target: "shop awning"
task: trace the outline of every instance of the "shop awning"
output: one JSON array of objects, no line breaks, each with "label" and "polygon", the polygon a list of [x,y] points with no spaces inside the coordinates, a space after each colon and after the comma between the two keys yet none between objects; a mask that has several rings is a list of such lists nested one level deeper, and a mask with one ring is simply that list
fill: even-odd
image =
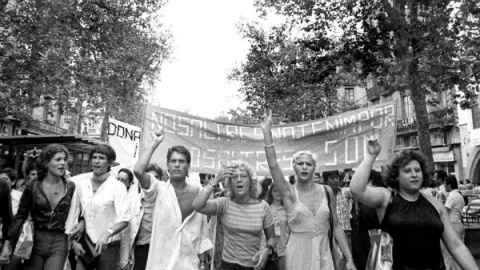
[{"label": "shop awning", "polygon": [[49,144],[56,143],[63,144],[69,148],[84,151],[89,151],[92,147],[96,145],[103,144],[103,142],[99,140],[91,138],[87,136],[80,135],[74,134],[67,134],[63,135],[36,135],[14,136],[4,136],[0,137],[0,147],[5,149],[10,147],[21,148],[31,148],[35,147],[39,149],[44,147]]}]

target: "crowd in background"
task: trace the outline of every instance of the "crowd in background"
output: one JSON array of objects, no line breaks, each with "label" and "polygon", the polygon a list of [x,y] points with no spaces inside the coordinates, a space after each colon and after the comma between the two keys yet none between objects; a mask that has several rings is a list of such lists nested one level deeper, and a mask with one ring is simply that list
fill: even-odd
[{"label": "crowd in background", "polygon": [[[116,156],[115,151],[109,144],[94,146],[90,153],[91,172],[71,177],[68,172],[69,151],[61,144],[50,144],[37,153],[27,152],[22,171],[25,179],[20,179],[15,169],[3,168],[0,172],[0,192],[2,227],[1,269],[15,270],[22,269],[100,269],[228,269],[309,269],[370,269],[372,237],[375,233],[386,232],[393,238],[393,269],[479,269],[463,242],[465,231],[460,217],[465,203],[456,178],[442,171],[428,172],[423,154],[413,151],[405,151],[394,157],[383,173],[371,169],[381,147],[375,140],[369,141],[368,152],[357,170],[316,172],[317,158],[313,152],[302,151],[294,155],[292,165],[294,174],[286,177],[277,163],[275,148],[271,132],[271,115],[266,114],[261,126],[264,135],[265,151],[271,175],[262,179],[258,178],[252,166],[241,160],[230,162],[214,175],[200,174],[201,185],[189,180],[190,152],[184,146],[172,146],[167,153],[167,171],[151,161],[152,155],[163,141],[164,135],[161,131],[153,133],[151,143],[135,164],[124,164],[113,167]],[[21,238],[23,224],[29,219],[34,220],[33,247],[28,259],[15,256],[15,248]]]}]

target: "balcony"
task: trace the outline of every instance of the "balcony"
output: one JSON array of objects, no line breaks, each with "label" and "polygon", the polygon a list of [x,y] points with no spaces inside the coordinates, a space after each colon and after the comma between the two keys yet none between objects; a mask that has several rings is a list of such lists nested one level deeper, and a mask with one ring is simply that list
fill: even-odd
[{"label": "balcony", "polygon": [[383,93],[383,89],[382,88],[378,86],[375,86],[366,90],[367,96],[368,101],[371,101],[380,98],[381,94]]},{"label": "balcony", "polygon": [[428,114],[429,128],[432,129],[437,128],[446,129],[455,126],[457,117],[455,111],[451,112],[452,113],[447,113],[443,111],[434,111],[436,112],[431,112]]},{"label": "balcony", "polygon": [[[447,129],[455,126],[456,122],[456,117],[455,113],[441,114],[436,112],[432,112],[428,114],[429,128],[432,129],[440,128],[441,129]],[[400,134],[417,133],[418,127],[416,116],[411,118],[406,118],[397,120],[397,134],[402,135]]]}]

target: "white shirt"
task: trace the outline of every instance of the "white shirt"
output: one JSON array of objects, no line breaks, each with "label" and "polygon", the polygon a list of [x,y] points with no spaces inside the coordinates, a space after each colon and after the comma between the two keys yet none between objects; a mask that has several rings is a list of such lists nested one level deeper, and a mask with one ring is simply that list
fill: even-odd
[{"label": "white shirt", "polygon": [[139,193],[137,188],[133,189],[131,187],[128,192],[129,209],[131,217],[129,224],[127,228],[121,232],[121,236],[120,261],[120,267],[121,269],[125,268],[127,264],[133,265],[134,259],[133,249],[136,236],[141,223],[144,211],[142,210],[144,209],[141,203],[143,196],[143,192]]},{"label": "white shirt", "polygon": [[[109,176],[100,186],[94,194],[91,182],[94,173],[86,173],[70,178],[77,185],[72,200],[69,215],[66,225],[66,233],[70,234],[77,222],[80,213],[85,218],[86,232],[94,244],[96,243],[102,234],[107,230],[117,224],[124,221],[128,222],[130,218],[129,210],[129,206],[127,198],[127,191],[124,184],[116,180],[113,176]],[[119,233],[109,238],[109,242],[120,240],[121,234]]]},{"label": "white shirt", "polygon": [[450,191],[445,204],[445,207],[449,209],[449,217],[451,222],[453,223],[457,223],[461,222],[462,211],[465,205],[465,202],[462,195],[461,195],[457,189]]},{"label": "white shirt", "polygon": [[19,191],[15,189],[13,189],[11,190],[12,206],[12,212],[14,217],[18,211],[19,206],[21,197],[22,197],[23,192]]},{"label": "white shirt", "polygon": [[439,188],[439,190],[437,194],[437,199],[441,200],[444,204],[446,200],[443,200],[443,198],[448,198],[449,194],[446,190],[445,186],[443,183]]},{"label": "white shirt", "polygon": [[154,208],[152,233],[146,270],[197,270],[199,262],[198,255],[214,247],[208,238],[207,227],[207,217],[195,211],[182,222],[182,215],[174,189],[170,182],[161,182],[150,176],[150,189],[144,190],[146,197],[150,192],[156,195],[156,203]]}]

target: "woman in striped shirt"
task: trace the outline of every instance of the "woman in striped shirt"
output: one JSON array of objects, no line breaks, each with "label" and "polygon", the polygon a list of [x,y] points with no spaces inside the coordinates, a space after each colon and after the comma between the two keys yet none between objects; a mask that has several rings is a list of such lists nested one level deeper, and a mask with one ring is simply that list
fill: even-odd
[{"label": "woman in striped shirt", "polygon": [[[211,180],[197,196],[192,205],[196,211],[207,215],[218,215],[221,219],[223,225],[224,235],[224,248],[222,254],[222,261],[220,269],[225,270],[248,269],[252,269],[256,270],[263,269],[267,261],[268,256],[272,253],[276,246],[276,239],[272,215],[269,205],[265,202],[257,199],[258,192],[256,182],[256,176],[251,166],[241,160],[223,169],[217,174],[216,178]],[[225,197],[208,200],[216,185],[225,180],[225,186],[227,190],[227,196]],[[260,247],[262,229],[267,237],[267,245],[264,247]]]}]

